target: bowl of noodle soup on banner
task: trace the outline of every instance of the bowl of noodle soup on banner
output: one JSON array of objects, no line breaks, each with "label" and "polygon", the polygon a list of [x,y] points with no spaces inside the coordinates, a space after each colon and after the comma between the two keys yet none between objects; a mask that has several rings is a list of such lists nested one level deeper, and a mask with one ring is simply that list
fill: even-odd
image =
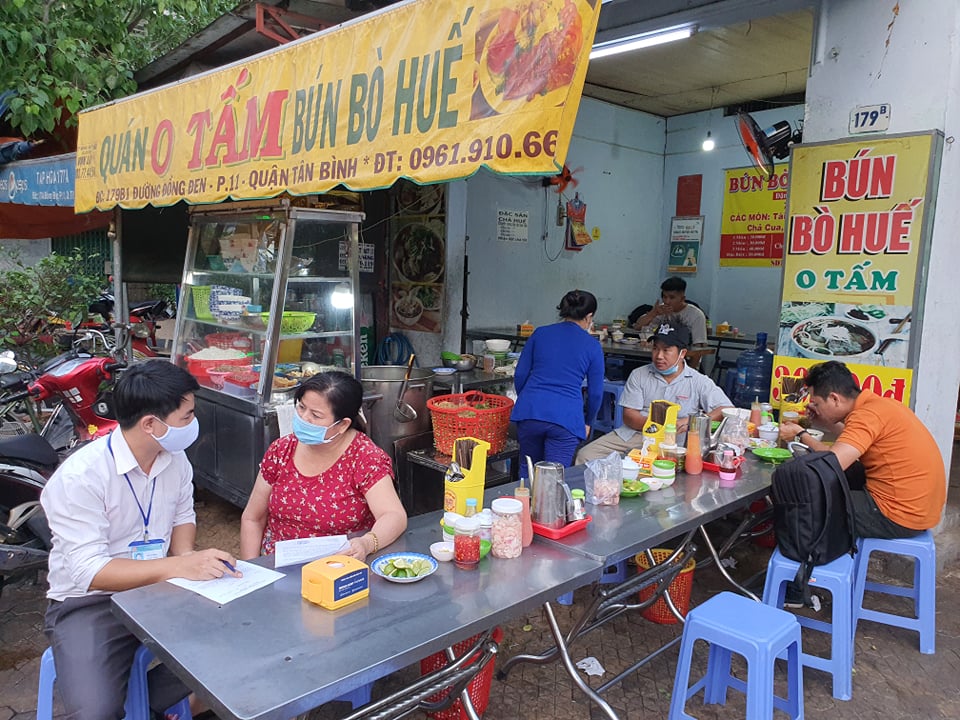
[{"label": "bowl of noodle soup on banner", "polygon": [[876,333],[865,325],[847,318],[835,316],[812,317],[797,323],[792,329],[790,335],[793,346],[799,356],[812,359],[827,360],[835,359],[841,361],[860,359],[874,352],[878,345],[878,338]]}]

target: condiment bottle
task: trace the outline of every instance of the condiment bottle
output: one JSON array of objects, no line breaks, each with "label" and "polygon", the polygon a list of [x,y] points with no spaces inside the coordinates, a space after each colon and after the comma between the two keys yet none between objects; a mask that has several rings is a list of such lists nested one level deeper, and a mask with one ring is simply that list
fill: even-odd
[{"label": "condiment bottle", "polygon": [[493,516],[492,512],[489,508],[485,508],[478,513],[476,517],[479,517],[479,535],[482,540],[492,541],[492,532]]},{"label": "condiment bottle", "polygon": [[755,399],[751,405],[749,422],[753,424],[755,428],[759,427],[762,423],[762,409],[758,398],[756,396]]},{"label": "condiment bottle", "polygon": [[571,494],[572,503],[568,515],[568,522],[573,522],[578,520],[582,520],[586,517],[585,504],[585,491],[582,489],[572,489]]},{"label": "condiment bottle", "polygon": [[531,544],[533,537],[533,531],[530,510],[530,488],[526,486],[516,487],[514,496],[522,505],[521,519],[522,529],[522,546],[526,547]]},{"label": "condiment bottle", "polygon": [[454,559],[458,568],[470,570],[475,569],[480,559],[480,546],[479,523],[478,519],[474,517],[462,517],[455,523],[454,548]]},{"label": "condiment bottle", "polygon": [[505,497],[494,500],[490,505],[493,512],[492,541],[491,553],[495,557],[505,559],[517,558],[522,552],[522,502],[514,498]]},{"label": "condiment bottle", "polygon": [[695,428],[691,425],[687,434],[687,450],[684,469],[687,474],[697,475],[701,473],[703,468],[701,441],[699,427]]},{"label": "condiment bottle", "polygon": [[465,510],[464,517],[470,517],[477,515],[477,502],[476,498],[470,497],[465,500]]},{"label": "condiment bottle", "polygon": [[662,444],[670,446],[671,445],[676,446],[676,425],[673,423],[667,423],[664,427],[664,436]]},{"label": "condiment bottle", "polygon": [[719,466],[719,476],[721,486],[729,486],[733,484],[736,476],[736,469],[735,458],[732,450],[724,450]]}]

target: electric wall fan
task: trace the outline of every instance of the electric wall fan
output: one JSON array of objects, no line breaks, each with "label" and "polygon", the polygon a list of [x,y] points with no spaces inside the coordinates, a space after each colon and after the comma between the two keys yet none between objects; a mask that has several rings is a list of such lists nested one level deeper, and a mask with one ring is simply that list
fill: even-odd
[{"label": "electric wall fan", "polygon": [[802,133],[800,129],[793,131],[788,121],[780,121],[761,131],[759,126],[749,114],[741,111],[737,115],[736,122],[738,131],[743,145],[752,163],[766,178],[773,174],[774,168],[774,159],[782,159],[788,157],[790,146],[802,141]]}]

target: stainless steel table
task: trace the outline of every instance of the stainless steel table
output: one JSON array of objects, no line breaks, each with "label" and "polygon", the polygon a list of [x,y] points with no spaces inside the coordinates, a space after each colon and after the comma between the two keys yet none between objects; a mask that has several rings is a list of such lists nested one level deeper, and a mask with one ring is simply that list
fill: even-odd
[{"label": "stainless steel table", "polygon": [[470,390],[479,390],[504,385],[512,388],[513,376],[500,373],[490,373],[475,369],[470,371],[460,372],[448,375],[434,375],[433,384],[436,392],[437,386],[444,386],[450,388],[449,392],[457,394]]},{"label": "stainless steel table", "polygon": [[[311,604],[300,597],[300,565],[283,569],[286,578],[223,606],[165,582],[113,595],[114,610],[127,627],[222,718],[288,719],[530,610],[563,593],[598,580],[603,569],[600,561],[545,544],[534,544],[514,560],[484,559],[476,571],[459,570],[452,562],[442,563],[435,574],[414,584],[393,584],[370,574],[370,597],[332,612]],[[382,552],[407,550],[427,553],[430,544],[441,539],[440,512],[411,518],[406,535]]]},{"label": "stainless steel table", "polygon": [[[720,562],[719,554],[705,527],[707,523],[736,511],[765,496],[770,488],[773,466],[749,457],[740,469],[734,487],[720,487],[718,474],[706,471],[699,475],[680,474],[672,487],[631,498],[622,498],[617,506],[586,506],[593,519],[583,530],[557,540],[536,535],[534,544],[553,547],[599,561],[606,567],[679,537],[683,538],[670,560],[658,565],[648,556],[651,568],[615,586],[595,586],[593,599],[565,635],[557,627],[548,603],[545,607],[556,644],[541,654],[514,656],[497,673],[504,678],[517,663],[528,662],[542,664],[561,660],[566,668],[570,666],[569,647],[580,637],[627,611],[645,609],[662,594],[671,610],[682,620],[669,595],[669,585],[692,554],[691,540],[699,532],[721,574],[742,593],[758,599],[734,580]],[[598,695],[672,645],[674,641],[645,657],[594,691],[573,671],[572,678],[584,693],[611,719],[618,716]],[[566,470],[565,478],[571,488],[584,488],[583,465]],[[643,603],[634,602],[637,591],[652,582],[659,582],[658,593]],[[730,537],[735,538],[764,518],[747,517]],[[512,493],[512,487],[503,486],[487,493],[489,498]]]}]

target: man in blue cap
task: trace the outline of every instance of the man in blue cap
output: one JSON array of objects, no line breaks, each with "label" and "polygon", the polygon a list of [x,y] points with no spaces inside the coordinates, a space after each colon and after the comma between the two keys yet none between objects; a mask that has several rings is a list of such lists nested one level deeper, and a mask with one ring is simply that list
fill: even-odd
[{"label": "man in blue cap", "polygon": [[659,325],[653,337],[652,363],[633,370],[627,380],[619,402],[623,409],[623,425],[581,448],[576,457],[576,464],[608,456],[612,451],[624,454],[635,448],[643,448],[643,431],[651,401],[664,400],[680,405],[677,421],[677,444],[684,444],[689,416],[701,410],[715,420],[721,419],[723,408],[732,407],[732,402],[710,378],[686,365],[685,358],[691,342],[690,330],[686,326],[673,322],[665,322]]}]

